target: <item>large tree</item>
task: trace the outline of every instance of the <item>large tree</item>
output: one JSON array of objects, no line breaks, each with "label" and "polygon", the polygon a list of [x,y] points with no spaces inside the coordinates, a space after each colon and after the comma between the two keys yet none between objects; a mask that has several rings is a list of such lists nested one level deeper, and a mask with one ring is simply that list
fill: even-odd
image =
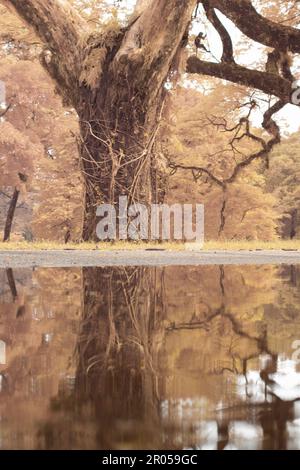
[{"label": "large tree", "polygon": [[[131,200],[148,203],[160,198],[155,151],[155,144],[166,91],[165,84],[178,61],[178,55],[187,44],[189,29],[196,8],[201,4],[209,20],[218,32],[223,44],[223,54],[220,62],[207,62],[194,55],[188,59],[187,72],[216,77],[258,89],[279,99],[265,114],[263,126],[270,134],[270,140],[261,142],[261,149],[239,165],[231,178],[222,183],[224,187],[233,180],[240,170],[254,159],[266,156],[275,143],[280,140],[278,127],[272,119],[273,114],[291,101],[293,78],[288,64],[274,72],[253,70],[237,64],[230,35],[221,20],[217,10],[232,21],[247,37],[273,49],[274,56],[283,57],[288,53],[296,54],[300,52],[300,31],[287,23],[275,22],[257,11],[250,0],[138,0],[133,14],[126,27],[112,25],[102,29],[91,29],[91,23],[86,22],[67,0],[0,0],[5,6],[12,7],[34,29],[45,45],[42,55],[42,62],[64,97],[75,107],[80,120],[82,165],[86,183],[86,209],[83,238],[88,239],[95,237],[96,207],[102,202],[116,203],[120,194],[127,194]],[[251,134],[246,124],[245,132]]]}]

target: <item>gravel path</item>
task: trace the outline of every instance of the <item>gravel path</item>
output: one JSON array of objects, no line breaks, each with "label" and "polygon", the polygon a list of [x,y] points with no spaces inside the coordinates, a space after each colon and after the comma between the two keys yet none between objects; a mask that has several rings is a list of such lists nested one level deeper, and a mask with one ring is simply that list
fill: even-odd
[{"label": "gravel path", "polygon": [[239,251],[170,251],[148,250],[112,251],[64,250],[54,251],[0,251],[0,268],[20,268],[40,266],[41,267],[66,267],[121,266],[162,266],[175,265],[179,266],[190,265],[237,265],[286,264],[290,265],[295,264],[300,264],[300,251],[271,250]]}]

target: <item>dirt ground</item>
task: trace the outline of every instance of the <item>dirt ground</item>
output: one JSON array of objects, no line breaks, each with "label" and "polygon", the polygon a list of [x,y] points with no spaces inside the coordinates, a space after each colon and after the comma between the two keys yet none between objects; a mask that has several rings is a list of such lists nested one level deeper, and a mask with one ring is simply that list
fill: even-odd
[{"label": "dirt ground", "polygon": [[78,251],[74,250],[28,251],[0,251],[0,268],[45,267],[79,267],[83,266],[87,267],[98,266],[161,266],[176,265],[180,266],[189,265],[245,265],[278,264],[300,264],[300,251],[269,250],[253,251],[172,251],[153,249],[147,250],[122,250],[118,251],[82,250]]}]

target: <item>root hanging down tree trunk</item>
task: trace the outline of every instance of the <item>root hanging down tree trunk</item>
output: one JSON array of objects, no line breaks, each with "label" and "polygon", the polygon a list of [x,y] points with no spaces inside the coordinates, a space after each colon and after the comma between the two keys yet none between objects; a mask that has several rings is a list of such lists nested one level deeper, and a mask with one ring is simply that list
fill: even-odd
[{"label": "root hanging down tree trunk", "polygon": [[13,222],[14,217],[17,204],[20,193],[20,191],[16,188],[15,188],[11,199],[10,202],[6,218],[6,221],[4,231],[4,236],[3,240],[4,242],[9,241]]},{"label": "root hanging down tree trunk", "polygon": [[[258,13],[250,0],[137,0],[135,10],[126,27],[107,27],[101,32],[92,29],[67,0],[0,0],[2,4],[14,9],[26,23],[32,26],[45,45],[41,60],[63,96],[77,111],[80,124],[80,145],[82,168],[86,187],[83,238],[89,240],[96,238],[96,208],[102,203],[118,204],[119,195],[127,195],[130,203],[135,202],[149,203],[160,200],[159,177],[155,144],[166,91],[165,84],[182,48],[187,46],[187,33],[195,11],[201,3],[208,18],[220,36],[223,46],[221,62],[206,62],[194,56],[188,59],[187,72],[216,77],[257,89],[277,97],[282,106],[290,102],[293,91],[293,82],[284,76],[242,67],[235,62],[234,52],[230,36],[216,13],[217,9],[234,23],[246,36],[281,52],[289,49],[290,53],[300,53],[300,31],[295,28],[271,21]],[[251,159],[241,164],[237,171],[251,163]],[[265,157],[266,152],[262,151],[260,156]]]}]

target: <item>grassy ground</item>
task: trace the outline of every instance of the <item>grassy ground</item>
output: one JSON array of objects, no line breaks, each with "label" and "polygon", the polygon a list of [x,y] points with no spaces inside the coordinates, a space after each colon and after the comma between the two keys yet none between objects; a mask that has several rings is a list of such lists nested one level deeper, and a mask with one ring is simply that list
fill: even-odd
[{"label": "grassy ground", "polygon": [[[192,249],[193,246],[192,242],[186,245],[182,243],[173,243],[169,242],[165,243],[126,242],[104,243],[94,243],[62,244],[46,241],[41,242],[16,242],[0,243],[0,250],[14,251],[15,250],[103,250],[123,250],[154,249],[152,248],[179,251],[187,249]],[[300,240],[280,240],[267,242],[259,241],[246,241],[240,240],[238,241],[209,241],[204,244],[203,250],[213,251],[214,250],[273,250],[300,250]]]}]

